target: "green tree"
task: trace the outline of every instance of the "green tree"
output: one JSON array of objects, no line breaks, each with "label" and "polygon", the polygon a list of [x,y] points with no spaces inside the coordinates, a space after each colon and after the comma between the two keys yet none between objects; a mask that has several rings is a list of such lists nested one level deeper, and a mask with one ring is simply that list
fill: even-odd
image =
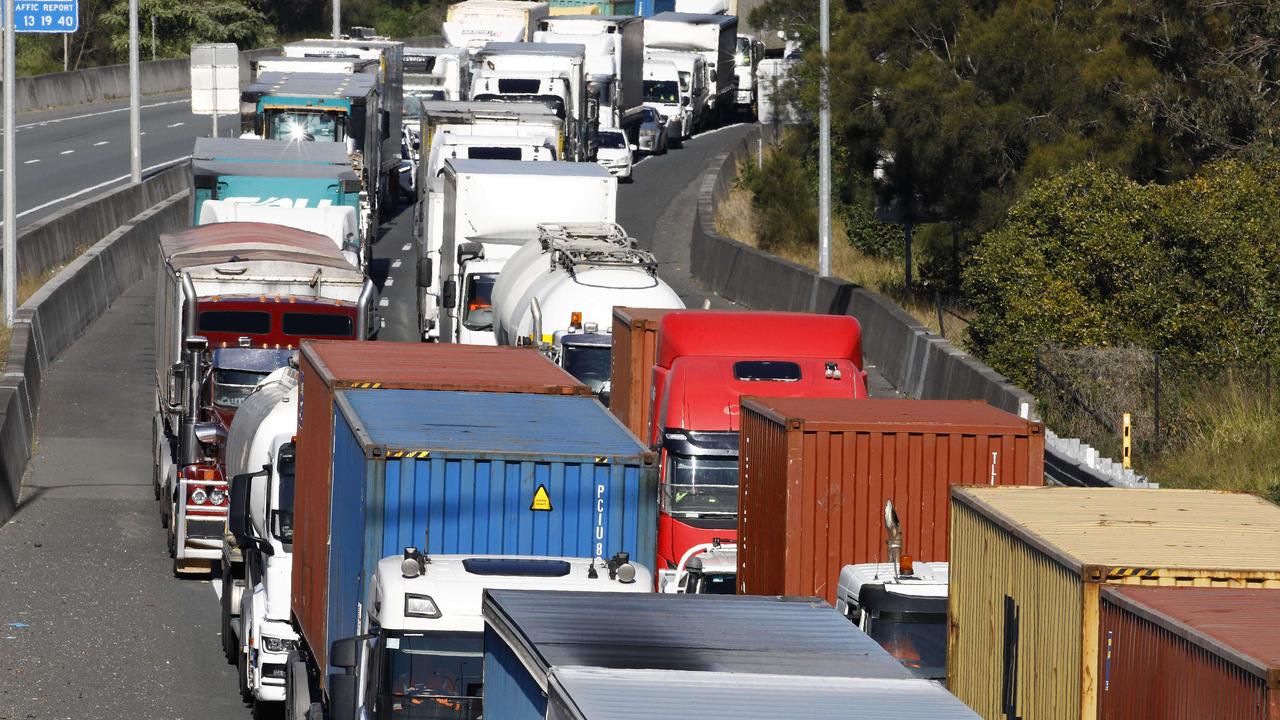
[{"label": "green tree", "polygon": [[[231,42],[244,49],[268,46],[274,41],[275,33],[264,15],[256,9],[237,0],[206,0],[196,3],[179,0],[139,0],[138,12],[140,24],[154,15],[157,23],[158,55],[162,57],[182,57],[188,55],[192,44],[206,42]],[[103,26],[110,33],[112,46],[117,53],[128,53],[128,1],[116,2],[103,19]]]}]

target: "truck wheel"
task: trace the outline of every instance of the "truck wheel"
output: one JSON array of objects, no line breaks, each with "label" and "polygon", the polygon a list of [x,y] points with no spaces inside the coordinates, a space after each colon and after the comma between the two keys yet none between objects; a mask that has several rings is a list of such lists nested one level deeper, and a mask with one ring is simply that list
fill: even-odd
[{"label": "truck wheel", "polygon": [[248,663],[247,654],[243,652],[237,651],[236,657],[238,682],[240,695],[245,702],[250,702],[254,700],[248,673]]},{"label": "truck wheel", "polygon": [[229,664],[236,662],[236,658],[240,653],[240,648],[238,640],[232,631],[231,624],[231,608],[232,582],[227,572],[222,578],[221,617],[221,640],[224,654]]},{"label": "truck wheel", "polygon": [[306,663],[299,659],[296,654],[291,654],[287,663],[286,682],[285,720],[305,720],[309,717],[312,706]]}]

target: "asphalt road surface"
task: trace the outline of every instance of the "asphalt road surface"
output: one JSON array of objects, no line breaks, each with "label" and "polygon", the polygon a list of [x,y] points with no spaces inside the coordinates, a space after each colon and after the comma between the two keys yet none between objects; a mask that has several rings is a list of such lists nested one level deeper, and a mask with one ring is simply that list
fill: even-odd
[{"label": "asphalt road surface", "polygon": [[[16,132],[17,210],[19,227],[54,212],[67,204],[128,181],[130,169],[129,115],[127,100],[61,110],[19,114]],[[211,118],[191,115],[189,94],[144,96],[140,113],[142,132],[142,163],[144,175],[190,155],[195,137],[210,135]],[[239,134],[239,117],[220,118],[220,136]]]},{"label": "asphalt road surface", "polygon": [[[235,671],[219,654],[217,598],[209,581],[174,579],[150,486],[150,430],[154,364],[152,278],[145,278],[129,290],[46,374],[34,456],[28,470],[17,515],[0,533],[0,720],[181,718],[221,720],[251,716],[235,689]],[[659,256],[663,275],[693,308],[709,297],[687,277],[689,238],[699,178],[712,157],[746,132],[745,127],[731,127],[696,138],[666,156],[646,159],[635,168],[635,182],[620,186],[619,222]],[[411,206],[404,206],[377,243],[371,273],[384,291],[382,340],[416,340]],[[95,131],[66,132],[82,120],[69,119],[33,130],[61,134],[63,146],[32,142],[33,167],[52,170],[57,163],[69,163],[67,172],[93,185],[85,159],[99,136],[116,141]],[[188,154],[194,132],[179,125],[168,145],[158,144],[147,162]],[[153,119],[161,125],[183,122],[176,106],[155,107]],[[91,166],[110,176],[117,161],[105,158]],[[48,201],[41,195],[30,195],[32,207]],[[715,308],[727,304],[710,297]]]}]

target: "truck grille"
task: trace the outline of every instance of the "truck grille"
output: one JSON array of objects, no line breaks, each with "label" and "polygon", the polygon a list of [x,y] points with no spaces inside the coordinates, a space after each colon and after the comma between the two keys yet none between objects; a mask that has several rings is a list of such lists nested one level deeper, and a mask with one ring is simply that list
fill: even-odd
[{"label": "truck grille", "polygon": [[213,519],[196,519],[188,518],[187,523],[187,537],[192,538],[219,539],[223,538],[224,534],[225,521],[223,518]]}]

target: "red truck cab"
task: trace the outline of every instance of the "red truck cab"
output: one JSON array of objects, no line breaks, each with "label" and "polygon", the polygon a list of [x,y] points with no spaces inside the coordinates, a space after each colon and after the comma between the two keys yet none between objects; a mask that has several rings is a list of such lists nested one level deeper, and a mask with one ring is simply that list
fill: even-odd
[{"label": "red truck cab", "polygon": [[702,543],[737,540],[739,404],[740,396],[867,398],[866,375],[862,368],[860,324],[853,317],[799,313],[718,311],[674,311],[664,315],[659,324],[648,442],[661,455],[657,571],[674,569],[685,550]]}]

